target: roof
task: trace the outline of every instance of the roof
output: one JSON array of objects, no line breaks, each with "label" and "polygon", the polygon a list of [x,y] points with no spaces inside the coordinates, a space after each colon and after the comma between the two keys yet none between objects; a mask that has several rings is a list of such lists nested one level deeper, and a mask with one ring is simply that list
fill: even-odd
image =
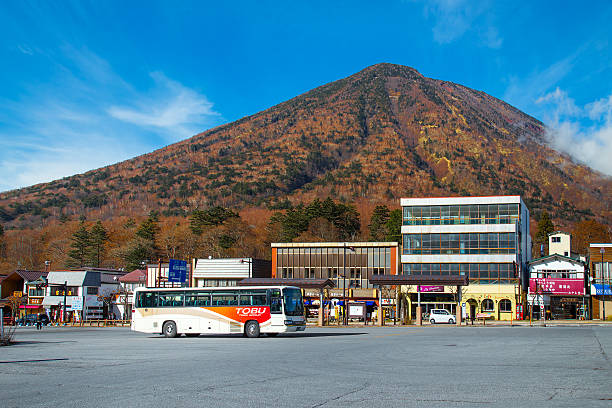
[{"label": "roof", "polygon": [[370,284],[381,285],[431,285],[454,286],[469,286],[469,277],[466,275],[459,276],[453,275],[449,276],[433,275],[373,275],[369,280]]},{"label": "roof", "polygon": [[513,195],[515,196],[471,196],[449,197],[432,197],[410,198],[400,198],[400,205],[403,207],[408,206],[451,205],[464,205],[487,204],[521,204],[522,202],[521,196]]},{"label": "roof", "polygon": [[16,273],[20,275],[25,281],[34,281],[44,276],[45,278],[48,274],[48,272],[40,271],[39,271],[17,270]]},{"label": "roof", "polygon": [[140,283],[146,281],[146,270],[137,269],[119,278],[119,281],[125,283]]},{"label": "roof", "polygon": [[237,282],[238,286],[293,286],[301,288],[310,288],[315,289],[332,288],[336,286],[330,279],[287,279],[265,278],[248,278]]},{"label": "roof", "polygon": [[612,248],[612,243],[591,243],[590,246],[592,248],[604,248],[608,247]]},{"label": "roof", "polygon": [[562,234],[562,235],[571,236],[571,234],[563,231],[553,231],[555,232],[548,233],[549,238],[550,236]]},{"label": "roof", "polygon": [[585,263],[578,259],[569,257],[563,255],[557,254],[551,254],[551,255],[540,257],[532,260],[527,263],[531,265],[543,263],[553,259],[562,260],[577,264],[584,265],[584,264]]},{"label": "roof", "polygon": [[344,248],[345,244],[348,251],[352,247],[397,247],[399,243],[395,242],[292,242],[290,243],[271,243],[272,248],[278,247],[285,248],[295,248],[299,247],[303,248],[314,247],[333,247]]},{"label": "roof", "polygon": [[47,278],[49,284],[63,284],[66,282],[68,286],[100,286],[101,279],[100,276],[100,272],[96,271],[53,271],[48,274]]}]

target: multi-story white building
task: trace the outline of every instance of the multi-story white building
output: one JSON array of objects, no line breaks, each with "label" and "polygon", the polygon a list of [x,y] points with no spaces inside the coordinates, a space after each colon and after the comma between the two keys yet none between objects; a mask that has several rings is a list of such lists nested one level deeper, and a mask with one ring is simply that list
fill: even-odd
[{"label": "multi-story white building", "polygon": [[[403,273],[415,275],[469,275],[470,284],[462,292],[464,316],[472,316],[478,313],[485,313],[496,319],[510,320],[512,314],[520,316],[521,293],[527,289],[528,283],[527,263],[531,258],[531,240],[529,232],[529,211],[520,196],[491,196],[483,197],[402,198],[403,220],[402,230],[403,244],[401,260]],[[454,313],[455,295],[450,288],[426,288],[420,288],[421,300],[425,312],[432,308],[443,307]],[[407,289],[410,303],[414,303],[418,287]]]},{"label": "multi-story white building", "polygon": [[560,231],[556,231],[549,234],[548,237],[549,243],[548,255],[558,254],[567,257],[571,257],[571,235],[567,233]]}]

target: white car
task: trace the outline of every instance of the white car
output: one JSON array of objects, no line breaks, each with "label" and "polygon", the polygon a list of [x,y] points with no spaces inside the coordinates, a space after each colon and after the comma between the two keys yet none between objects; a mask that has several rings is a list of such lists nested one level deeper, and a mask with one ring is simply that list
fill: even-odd
[{"label": "white car", "polygon": [[445,323],[454,324],[455,322],[455,317],[446,310],[444,309],[432,309],[429,316],[429,320],[431,324],[441,323]]}]

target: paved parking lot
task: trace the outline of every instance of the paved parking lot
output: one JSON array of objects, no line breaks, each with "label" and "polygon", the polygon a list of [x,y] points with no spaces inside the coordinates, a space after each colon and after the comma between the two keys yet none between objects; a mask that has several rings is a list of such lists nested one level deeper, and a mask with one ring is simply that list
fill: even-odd
[{"label": "paved parking lot", "polygon": [[612,327],[459,327],[438,326],[418,328],[308,328],[305,334],[253,339],[228,336],[171,339],[131,332],[125,328],[45,328],[41,333],[32,328],[18,329],[17,345],[0,348],[0,405],[4,407],[147,407],[151,406],[178,407],[405,407],[502,406],[506,407],[567,406],[612,407]]}]

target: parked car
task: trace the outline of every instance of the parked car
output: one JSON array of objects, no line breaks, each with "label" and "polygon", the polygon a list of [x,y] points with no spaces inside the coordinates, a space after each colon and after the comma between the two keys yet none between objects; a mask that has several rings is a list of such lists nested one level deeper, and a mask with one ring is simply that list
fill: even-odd
[{"label": "parked car", "polygon": [[441,323],[445,323],[454,324],[455,322],[455,317],[446,310],[444,309],[431,309],[429,316],[429,320],[431,324]]}]

